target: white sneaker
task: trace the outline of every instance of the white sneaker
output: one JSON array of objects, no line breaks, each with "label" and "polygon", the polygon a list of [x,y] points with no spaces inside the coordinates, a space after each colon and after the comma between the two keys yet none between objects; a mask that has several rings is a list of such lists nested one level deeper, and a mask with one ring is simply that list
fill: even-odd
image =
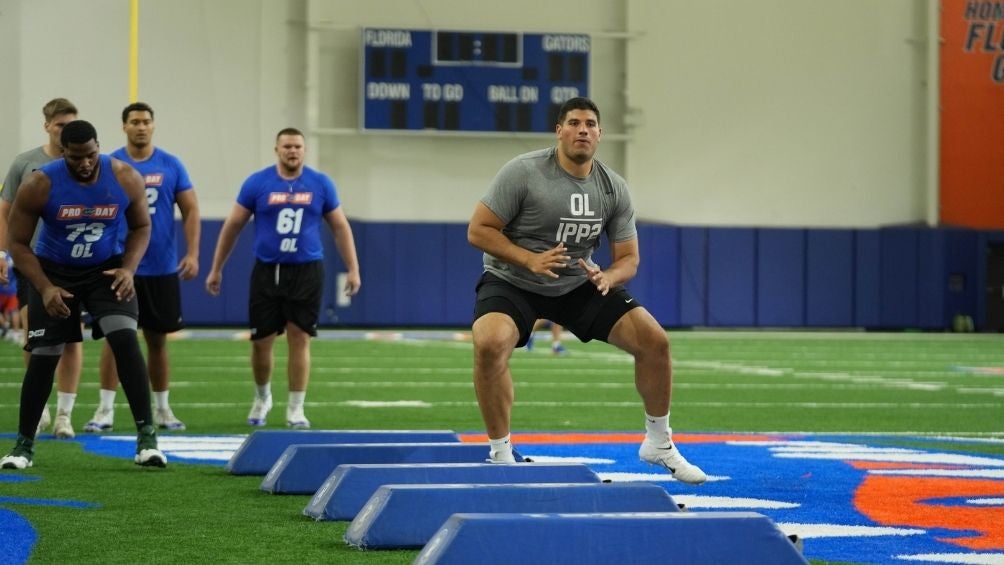
[{"label": "white sneaker", "polygon": [[515,463],[516,460],[511,449],[507,450],[490,451],[489,457],[487,461],[489,463],[497,463],[501,464],[510,463]]},{"label": "white sneaker", "polygon": [[296,429],[310,429],[310,422],[305,416],[303,406],[293,409],[287,406],[286,414],[287,424],[290,427]]},{"label": "white sneaker", "polygon": [[111,431],[113,426],[114,416],[114,409],[104,409],[99,407],[95,412],[91,420],[87,422],[83,428],[84,432],[98,432]]},{"label": "white sneaker", "polygon": [[671,442],[668,447],[660,447],[646,440],[640,445],[639,456],[642,461],[665,468],[677,480],[689,484],[698,485],[704,483],[707,479],[706,474],[698,467],[689,463]]},{"label": "white sneaker", "polygon": [[167,458],[159,449],[153,448],[141,449],[134,457],[134,462],[138,465],[148,467],[158,467],[163,468],[167,466]]},{"label": "white sneaker", "polygon": [[32,466],[32,460],[26,456],[9,454],[3,457],[0,461],[0,469],[12,469],[23,470]]},{"label": "white sneaker", "polygon": [[53,428],[54,435],[58,439],[72,439],[76,436],[72,426],[69,413],[62,411],[57,411],[57,414]]},{"label": "white sneaker", "polygon": [[159,428],[174,431],[182,431],[186,429],[185,424],[174,416],[173,411],[169,408],[161,409],[157,408],[154,413],[154,422]]},{"label": "white sneaker", "polygon": [[40,434],[44,430],[49,427],[52,420],[50,411],[48,405],[45,405],[37,428],[36,436]]},{"label": "white sneaker", "polygon": [[272,397],[270,395],[264,400],[256,396],[252,407],[247,419],[248,425],[259,427],[266,425],[266,417],[272,406]]}]

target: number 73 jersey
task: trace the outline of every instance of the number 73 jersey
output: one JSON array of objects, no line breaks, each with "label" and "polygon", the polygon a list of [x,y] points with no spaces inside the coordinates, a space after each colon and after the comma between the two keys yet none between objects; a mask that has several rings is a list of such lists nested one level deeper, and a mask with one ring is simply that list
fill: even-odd
[{"label": "number 73 jersey", "polygon": [[254,247],[256,258],[264,263],[305,263],[323,259],[323,246],[321,240],[321,228],[326,214],[340,205],[333,181],[326,175],[309,167],[304,166],[299,177],[292,179],[285,179],[278,174],[277,166],[273,165],[251,175],[244,183],[237,198],[237,203],[250,211],[255,218],[255,236]]},{"label": "number 73 jersey", "polygon": [[95,183],[90,185],[80,183],[71,176],[63,159],[55,160],[38,169],[51,180],[50,194],[41,214],[42,227],[35,249],[36,255],[64,265],[86,267],[101,264],[114,256],[124,253],[119,237],[119,226],[127,223],[125,212],[131,202],[113,172],[110,156],[101,154],[99,158],[99,166]]}]

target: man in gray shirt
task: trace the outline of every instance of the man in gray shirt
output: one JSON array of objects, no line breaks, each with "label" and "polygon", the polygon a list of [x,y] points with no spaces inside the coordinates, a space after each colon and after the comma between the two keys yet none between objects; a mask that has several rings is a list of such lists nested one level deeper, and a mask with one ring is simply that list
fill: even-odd
[{"label": "man in gray shirt", "polygon": [[[0,281],[6,281],[11,276],[16,276],[18,285],[18,300],[21,307],[21,319],[27,321],[27,310],[30,281],[19,273],[15,264],[14,273],[8,273],[6,262],[1,259],[8,253],[8,221],[14,199],[21,184],[31,172],[51,161],[61,157],[60,133],[66,124],[77,119],[78,109],[66,98],[57,98],[48,102],[43,108],[44,122],[43,126],[49,137],[47,143],[16,156],[0,188]],[[76,396],[82,364],[83,354],[82,343],[67,343],[57,368],[57,415],[53,428],[54,435],[58,438],[70,439],[75,436],[71,422],[71,415]],[[39,432],[49,425],[52,417],[46,405],[39,424]],[[41,222],[39,222],[32,243],[33,248]],[[25,365],[29,354],[25,351]]]},{"label": "man in gray shirt", "polygon": [[[478,284],[472,335],[474,348],[474,386],[490,444],[490,462],[507,463],[518,461],[509,439],[514,388],[508,361],[514,349],[526,344],[536,319],[546,318],[564,326],[582,341],[597,339],[611,343],[635,357],[635,383],[646,410],[646,436],[638,452],[641,460],[666,468],[676,480],[699,485],[708,478],[700,468],[687,462],[673,444],[669,422],[671,375],[668,338],[664,329],[622,286],[635,276],[640,259],[634,212],[625,180],[594,157],[601,135],[599,110],[591,100],[579,97],[566,101],[560,109],[556,126],[557,146],[520,155],[502,167],[471,217],[467,240],[484,252],[485,272]],[[612,247],[612,263],[603,270],[590,259],[605,232]]]}]

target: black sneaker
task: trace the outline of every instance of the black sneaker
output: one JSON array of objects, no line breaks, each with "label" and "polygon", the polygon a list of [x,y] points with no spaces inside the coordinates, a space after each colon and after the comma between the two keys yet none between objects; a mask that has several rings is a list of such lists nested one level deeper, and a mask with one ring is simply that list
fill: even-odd
[{"label": "black sneaker", "polygon": [[134,459],[135,464],[146,467],[158,467],[163,468],[167,466],[167,458],[158,448],[156,433],[154,426],[150,425],[145,425],[140,430],[137,439],[137,450]]},{"label": "black sneaker", "polygon": [[33,448],[34,440],[23,436],[19,435],[14,448],[11,453],[0,459],[0,469],[8,469],[21,470],[32,467],[33,462]]}]

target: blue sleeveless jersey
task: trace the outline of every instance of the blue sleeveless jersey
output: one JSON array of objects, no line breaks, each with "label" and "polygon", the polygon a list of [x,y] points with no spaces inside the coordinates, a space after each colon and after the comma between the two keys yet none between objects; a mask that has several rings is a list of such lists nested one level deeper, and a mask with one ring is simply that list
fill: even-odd
[{"label": "blue sleeveless jersey", "polygon": [[[151,157],[143,161],[133,161],[124,147],[113,152],[111,156],[127,163],[139,171],[144,179],[151,223],[151,234],[149,246],[136,271],[137,276],[159,276],[176,274],[178,263],[174,210],[177,194],[193,188],[186,169],[177,157],[156,147]],[[123,243],[127,232],[127,227],[123,224],[120,234]]]},{"label": "blue sleeveless jersey", "polygon": [[244,183],[237,198],[237,203],[251,211],[255,219],[255,255],[261,261],[269,263],[304,263],[323,259],[323,248],[320,235],[324,215],[339,206],[335,185],[328,176],[305,166],[297,179],[287,180],[280,177],[274,165],[250,175]]},{"label": "blue sleeveless jersey", "polygon": [[42,226],[35,248],[36,255],[64,265],[86,267],[101,264],[114,256],[123,254],[123,247],[118,236],[119,225],[127,223],[125,212],[129,205],[128,197],[116,178],[108,155],[99,155],[98,180],[92,185],[81,184],[72,177],[63,159],[58,159],[39,168],[52,182],[49,197],[42,211]]}]

